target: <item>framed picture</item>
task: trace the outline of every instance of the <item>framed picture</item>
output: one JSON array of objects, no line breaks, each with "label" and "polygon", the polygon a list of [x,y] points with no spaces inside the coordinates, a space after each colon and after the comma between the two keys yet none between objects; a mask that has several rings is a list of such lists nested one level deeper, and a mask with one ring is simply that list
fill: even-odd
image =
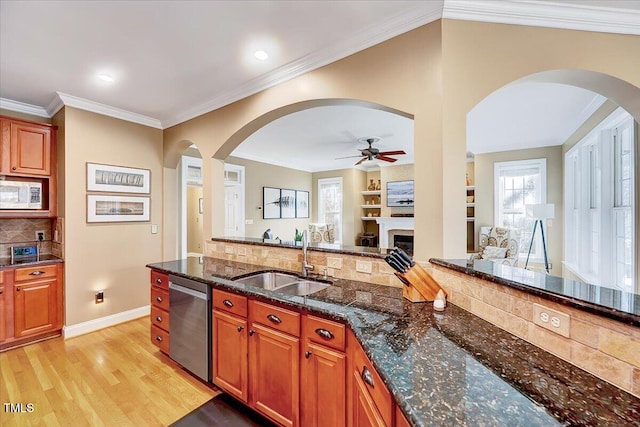
[{"label": "framed picture", "polygon": [[296,191],[296,218],[309,218],[309,191]]},{"label": "framed picture", "polygon": [[281,218],[296,218],[296,191],[287,189],[281,189],[280,196]]},{"label": "framed picture", "polygon": [[274,219],[281,218],[280,201],[280,189],[276,188],[267,187],[263,187],[263,219]]},{"label": "framed picture", "polygon": [[87,163],[87,191],[150,194],[150,170],[92,163]]},{"label": "framed picture", "polygon": [[90,195],[87,195],[87,223],[115,222],[142,222],[150,220],[150,197],[123,196],[113,195]]},{"label": "framed picture", "polygon": [[414,180],[408,180],[406,181],[397,181],[387,182],[387,207],[414,207]]}]

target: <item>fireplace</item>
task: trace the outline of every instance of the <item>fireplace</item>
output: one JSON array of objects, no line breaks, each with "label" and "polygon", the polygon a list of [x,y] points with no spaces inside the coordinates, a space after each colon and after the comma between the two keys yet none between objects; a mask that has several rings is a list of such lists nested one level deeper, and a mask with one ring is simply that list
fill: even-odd
[{"label": "fireplace", "polygon": [[410,235],[401,235],[397,234],[393,236],[393,246],[401,249],[405,251],[408,255],[413,256],[414,236]]}]

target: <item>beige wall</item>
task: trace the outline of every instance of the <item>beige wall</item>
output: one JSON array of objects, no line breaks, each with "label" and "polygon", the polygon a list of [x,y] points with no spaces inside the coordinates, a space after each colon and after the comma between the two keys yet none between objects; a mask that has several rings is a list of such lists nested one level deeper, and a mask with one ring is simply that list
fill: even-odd
[{"label": "beige wall", "polygon": [[[266,229],[271,228],[274,238],[278,237],[283,240],[292,241],[295,237],[295,229],[302,230],[307,229],[312,218],[263,219],[263,212],[257,208],[262,208],[263,186],[286,189],[309,191],[310,205],[314,205],[312,186],[312,173],[234,157],[228,157],[225,162],[245,167],[245,220],[251,220],[254,224],[245,224],[245,237],[261,238]],[[207,236],[207,240],[212,236]]]},{"label": "beige wall", "polygon": [[[162,182],[162,131],[85,111],[69,107],[65,108],[63,156],[64,168],[58,173],[65,178],[63,211],[65,216],[65,285],[66,327],[98,318],[149,305],[149,272],[145,265],[162,259],[162,232],[151,235],[150,224],[162,224],[163,187]],[[151,222],[87,224],[86,219],[86,162],[91,162],[151,169]],[[98,290],[105,290],[105,303],[94,305],[94,293]]]},{"label": "beige wall", "polygon": [[202,221],[203,215],[199,211],[199,201],[203,195],[202,187],[188,186],[187,191],[187,252],[192,253],[203,253],[203,242]]},{"label": "beige wall", "polygon": [[[495,217],[494,182],[494,163],[499,162],[546,158],[546,177],[547,203],[555,204],[555,218],[545,223],[545,233],[549,259],[552,264],[551,275],[562,276],[563,226],[564,211],[563,206],[563,163],[562,146],[508,151],[475,155],[475,218],[475,235],[479,236],[480,227],[494,225]],[[524,267],[524,262],[520,262],[519,266]]]},{"label": "beige wall", "polygon": [[[419,209],[421,199],[425,201],[422,206],[429,206],[418,216],[422,219],[416,225],[417,231],[434,237],[419,241],[417,251],[423,258],[442,255],[442,215],[441,204],[426,201],[442,200],[442,162],[439,155],[441,143],[441,52],[440,21],[417,29],[331,64],[189,121],[165,130],[165,167],[175,167],[177,156],[189,143],[196,143],[204,158],[214,157],[224,159],[248,135],[271,120],[302,108],[298,103],[307,101],[320,102],[337,99],[364,101],[404,112],[416,119],[414,125],[415,151],[417,157],[427,159],[428,166],[421,169],[416,185],[416,204]],[[222,235],[222,227],[211,219],[221,207],[215,200],[222,191],[223,176],[218,167],[208,168],[205,161],[204,179],[205,185],[205,212],[211,212],[211,216],[205,214],[204,235]]]}]

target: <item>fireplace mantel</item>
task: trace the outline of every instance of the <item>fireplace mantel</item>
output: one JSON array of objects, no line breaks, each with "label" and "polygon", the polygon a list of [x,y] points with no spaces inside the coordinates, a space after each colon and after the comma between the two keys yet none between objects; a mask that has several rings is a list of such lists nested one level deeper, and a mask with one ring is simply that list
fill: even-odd
[{"label": "fireplace mantel", "polygon": [[414,230],[414,217],[380,217],[375,219],[379,227],[379,247],[387,249],[389,248],[389,231],[396,230]]}]

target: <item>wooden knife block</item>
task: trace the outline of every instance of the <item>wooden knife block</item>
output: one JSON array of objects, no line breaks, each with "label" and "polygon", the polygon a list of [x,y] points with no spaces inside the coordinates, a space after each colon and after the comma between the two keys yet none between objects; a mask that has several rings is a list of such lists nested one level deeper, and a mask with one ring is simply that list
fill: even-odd
[{"label": "wooden knife block", "polygon": [[426,270],[416,263],[413,267],[410,267],[408,271],[404,273],[395,273],[396,276],[402,281],[405,286],[403,288],[403,297],[412,302],[427,302],[435,300],[438,291],[442,290],[446,297],[447,293],[438,283]]}]

